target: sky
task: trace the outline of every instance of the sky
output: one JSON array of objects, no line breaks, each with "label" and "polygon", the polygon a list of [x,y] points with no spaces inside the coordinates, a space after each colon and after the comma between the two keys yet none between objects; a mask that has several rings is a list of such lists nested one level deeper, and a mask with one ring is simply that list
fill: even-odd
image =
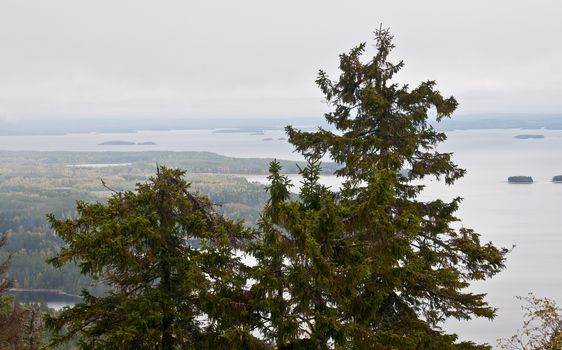
[{"label": "sky", "polygon": [[370,1],[292,0],[279,1],[257,0],[220,1],[166,0],[0,0],[0,120],[14,120],[86,117],[105,118],[150,118],[309,117],[323,114],[328,108],[314,82],[319,68],[337,78],[338,55],[365,41],[369,48],[366,60],[372,55],[373,31],[381,25],[391,29],[396,47],[392,56],[395,61],[403,60],[406,66],[397,76],[397,82],[414,86],[425,80],[436,80],[438,89],[445,95],[454,95],[460,103],[458,114],[491,113],[562,113],[562,1],[481,0]]}]

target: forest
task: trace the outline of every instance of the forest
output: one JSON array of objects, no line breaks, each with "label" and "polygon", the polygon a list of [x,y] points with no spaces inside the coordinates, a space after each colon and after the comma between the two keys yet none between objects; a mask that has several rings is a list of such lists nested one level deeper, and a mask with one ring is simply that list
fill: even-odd
[{"label": "forest", "polygon": [[[153,174],[158,164],[187,170],[186,178],[192,183],[192,189],[210,198],[217,206],[218,211],[233,219],[243,219],[250,227],[256,223],[261,209],[268,199],[262,184],[246,182],[242,175],[251,174],[267,174],[269,159],[237,159],[204,152],[49,152],[4,152],[0,153],[0,232],[7,232],[9,239],[5,250],[0,251],[0,257],[13,252],[8,276],[15,279],[18,288],[58,289],[75,295],[90,284],[90,279],[81,275],[75,266],[69,265],[56,270],[44,262],[46,258],[57,253],[63,242],[52,230],[46,220],[46,214],[52,213],[58,217],[73,217],[76,213],[76,201],[105,202],[113,190],[121,191],[134,189],[136,183],[145,181]],[[296,173],[304,163],[282,161],[287,173]],[[124,166],[102,167],[74,166],[83,164],[128,164]],[[325,172],[334,171],[334,164],[325,164]]]}]

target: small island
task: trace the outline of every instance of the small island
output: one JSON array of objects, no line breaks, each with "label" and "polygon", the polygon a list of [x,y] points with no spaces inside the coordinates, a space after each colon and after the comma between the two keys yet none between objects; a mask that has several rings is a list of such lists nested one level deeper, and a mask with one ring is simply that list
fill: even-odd
[{"label": "small island", "polygon": [[157,144],[151,141],[143,142],[136,143],[131,141],[116,140],[112,140],[114,141],[107,141],[99,143],[98,145],[109,145],[114,146],[133,145],[155,145]]},{"label": "small island", "polygon": [[99,143],[98,145],[135,145],[135,142],[127,141],[116,140],[114,141],[107,141]]},{"label": "small island", "polygon": [[271,138],[263,138],[262,141],[272,141],[275,139]]},{"label": "small island", "polygon": [[517,135],[513,137],[516,139],[543,139],[545,138],[544,135],[538,134],[520,134],[522,135]]},{"label": "small island", "polygon": [[557,183],[562,183],[562,175],[557,175],[552,178],[552,182]]},{"label": "small island", "polygon": [[508,177],[508,183],[513,184],[532,184],[533,182],[533,180],[531,176],[512,176]]}]

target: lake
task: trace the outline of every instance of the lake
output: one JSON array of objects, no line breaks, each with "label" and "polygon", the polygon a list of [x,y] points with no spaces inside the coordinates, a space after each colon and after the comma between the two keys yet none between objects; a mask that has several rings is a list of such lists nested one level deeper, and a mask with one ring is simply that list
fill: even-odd
[{"label": "lake", "polygon": [[[458,214],[463,226],[472,228],[481,233],[483,242],[492,241],[497,245],[516,248],[508,255],[507,269],[489,281],[474,283],[471,290],[488,293],[488,301],[498,309],[498,317],[492,322],[486,320],[448,321],[444,327],[448,330],[460,334],[462,338],[493,344],[498,337],[510,337],[521,326],[523,317],[517,295],[525,295],[532,290],[537,296],[553,298],[562,305],[562,275],[559,270],[562,263],[562,218],[559,211],[562,206],[562,184],[551,183],[553,175],[562,175],[562,131],[558,130],[473,130],[448,132],[449,139],[439,150],[454,152],[454,160],[469,172],[453,186],[446,186],[430,180],[420,199],[465,197]],[[300,156],[292,152],[292,147],[283,139],[284,133],[280,130],[267,130],[264,135],[252,135],[248,133],[215,133],[211,130],[145,131],[129,134],[81,134],[38,136],[0,136],[0,150],[106,151],[111,150],[132,151],[153,150],[188,151],[209,151],[232,157],[275,157],[280,159],[301,160]],[[100,142],[119,140],[135,142],[156,142],[153,146],[134,145],[114,146],[98,146]],[[507,184],[507,177],[514,175],[533,176],[534,183],[529,185]],[[543,134],[545,139],[514,139],[518,134]],[[324,183],[335,189],[339,186],[339,179],[328,176],[323,178]],[[265,176],[247,176],[247,180],[265,182]],[[298,177],[292,174],[292,180],[298,184]]]},{"label": "lake", "polygon": [[[448,321],[445,325],[446,329],[460,334],[463,338],[495,344],[495,339],[511,336],[522,325],[523,314],[516,296],[524,296],[533,291],[537,296],[554,298],[560,306],[562,302],[562,275],[559,270],[562,265],[562,217],[559,213],[562,202],[562,184],[551,182],[552,176],[562,174],[562,131],[536,130],[531,132],[545,135],[545,139],[515,139],[514,135],[524,133],[520,130],[471,130],[449,132],[447,141],[439,151],[454,152],[454,161],[467,170],[467,175],[452,186],[447,186],[434,180],[426,181],[427,187],[419,199],[426,200],[437,198],[450,199],[459,196],[464,198],[457,215],[462,221],[462,226],[472,228],[481,233],[483,242],[492,241],[497,245],[507,247],[516,246],[508,256],[507,269],[490,280],[473,284],[472,291],[488,293],[488,301],[498,309],[498,315],[493,322],[483,319],[467,321]],[[507,184],[507,178],[512,175],[526,175],[534,177],[534,184]],[[341,182],[335,176],[325,176],[322,183],[337,190]],[[246,176],[247,180],[267,183],[266,176]],[[298,185],[301,177],[290,175],[292,182]]]}]

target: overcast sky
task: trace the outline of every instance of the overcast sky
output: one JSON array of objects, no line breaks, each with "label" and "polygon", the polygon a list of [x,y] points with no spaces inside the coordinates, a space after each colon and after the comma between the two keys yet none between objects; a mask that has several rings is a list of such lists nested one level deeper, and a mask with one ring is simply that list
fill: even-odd
[{"label": "overcast sky", "polygon": [[392,29],[397,47],[392,57],[404,60],[406,65],[397,78],[412,85],[433,78],[444,95],[455,95],[461,105],[458,113],[517,112],[562,113],[562,2],[555,0],[518,1],[514,0],[360,1],[253,0],[249,1],[95,0],[0,0],[0,119],[13,119],[85,116],[104,117],[253,117],[316,116],[327,110],[314,83],[318,69],[323,69],[336,78],[338,55],[361,42],[372,43],[372,32],[381,24]]}]

